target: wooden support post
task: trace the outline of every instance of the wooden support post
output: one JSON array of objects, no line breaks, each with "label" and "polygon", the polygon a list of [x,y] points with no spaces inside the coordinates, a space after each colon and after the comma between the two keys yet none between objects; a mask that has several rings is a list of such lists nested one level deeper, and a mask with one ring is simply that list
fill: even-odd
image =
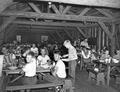
[{"label": "wooden support post", "polygon": [[57,8],[54,4],[52,4],[52,8],[56,14],[60,14],[59,10]]},{"label": "wooden support post", "polygon": [[66,6],[66,7],[62,13],[62,14],[66,14],[70,9],[72,6]]},{"label": "wooden support post", "polygon": [[99,21],[98,23],[100,26],[110,39],[114,38],[112,37],[112,33],[110,32],[108,28],[103,22]]},{"label": "wooden support post", "polygon": [[64,8],[63,5],[59,5],[59,10],[62,15],[62,13]]},{"label": "wooden support post", "polygon": [[34,11],[41,14],[41,12],[39,8],[33,3],[28,3],[32,8]]},{"label": "wooden support post", "polygon": [[77,29],[80,33],[81,34],[86,38],[87,38],[87,35],[78,27],[76,27]]},{"label": "wooden support post", "polygon": [[112,33],[111,46],[111,53],[112,57],[115,53],[114,52],[116,47],[115,44],[116,46],[115,41],[115,24],[112,24]]},{"label": "wooden support post", "polygon": [[90,10],[92,8],[86,8],[78,15],[81,16],[82,16]]},{"label": "wooden support post", "polygon": [[97,10],[101,13],[107,17],[112,18],[113,18],[113,16],[102,9],[96,8],[96,10]]}]

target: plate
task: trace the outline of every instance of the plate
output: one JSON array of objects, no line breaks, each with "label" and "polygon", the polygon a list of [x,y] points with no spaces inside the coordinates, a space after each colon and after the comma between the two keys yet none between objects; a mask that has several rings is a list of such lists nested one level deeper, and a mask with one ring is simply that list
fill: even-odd
[{"label": "plate", "polygon": [[10,70],[16,70],[18,68],[15,66],[11,66],[7,68]]}]

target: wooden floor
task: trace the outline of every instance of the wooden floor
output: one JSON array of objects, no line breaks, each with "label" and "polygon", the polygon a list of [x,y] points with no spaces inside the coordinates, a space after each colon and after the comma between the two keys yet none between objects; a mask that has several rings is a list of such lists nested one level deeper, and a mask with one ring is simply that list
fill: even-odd
[{"label": "wooden floor", "polygon": [[[77,67],[76,72],[76,81],[75,88],[75,92],[120,92],[120,84],[119,86],[115,85],[113,81],[111,81],[110,86],[111,87],[103,86],[102,85],[100,86],[95,85],[95,83],[96,82],[92,81],[93,82],[87,81],[88,73],[84,70],[85,71],[81,71],[80,72],[79,67]],[[41,90],[38,89],[36,90],[31,90],[31,92],[55,92],[51,89],[39,89]],[[16,92],[18,92],[17,90]]]},{"label": "wooden floor", "polygon": [[[76,87],[75,92],[120,92],[120,90],[116,90],[115,88],[111,87],[104,86],[100,85],[100,86],[95,85],[95,81],[91,81],[93,82],[87,80],[88,76],[88,73],[84,70],[85,71],[81,71],[80,72],[79,67],[77,67],[76,72],[76,82],[75,89]],[[112,85],[113,83],[112,87],[114,85],[115,86],[113,82]]]},{"label": "wooden floor", "polygon": [[[110,85],[115,87],[113,88],[114,87],[109,87],[100,85],[100,86],[95,85],[95,83],[93,80],[92,82],[88,81],[87,80],[88,75],[86,71],[81,71],[80,72],[79,67],[77,67],[76,72],[76,78],[75,91],[73,92],[120,92],[120,90],[116,89],[115,90],[116,84],[115,86],[113,82],[113,85]],[[41,90],[40,92],[54,92],[52,90],[48,90],[44,89],[45,90]],[[34,91],[36,90],[31,91],[34,92],[38,92],[40,91],[38,90]],[[120,89],[120,86],[119,87]]]}]

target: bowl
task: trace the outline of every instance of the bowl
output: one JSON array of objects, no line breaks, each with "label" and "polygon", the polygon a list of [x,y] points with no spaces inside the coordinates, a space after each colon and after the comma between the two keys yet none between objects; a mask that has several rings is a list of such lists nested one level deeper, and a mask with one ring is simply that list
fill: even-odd
[{"label": "bowl", "polygon": [[15,66],[11,66],[7,68],[10,70],[16,70],[18,68]]}]

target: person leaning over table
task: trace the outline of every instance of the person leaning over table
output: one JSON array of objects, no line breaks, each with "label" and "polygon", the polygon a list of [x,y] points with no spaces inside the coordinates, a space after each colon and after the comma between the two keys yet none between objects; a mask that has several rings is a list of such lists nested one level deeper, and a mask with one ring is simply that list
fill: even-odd
[{"label": "person leaning over table", "polygon": [[65,40],[63,44],[68,50],[68,54],[61,56],[65,58],[65,57],[69,57],[65,59],[61,59],[64,61],[69,62],[69,66],[70,68],[69,73],[72,78],[73,76],[73,86],[75,83],[75,74],[77,62],[76,60],[78,59],[77,52],[75,48],[74,48],[69,40]]},{"label": "person leaning over table", "polygon": [[35,57],[34,52],[30,51],[27,55],[26,58],[26,62],[28,62],[24,65],[26,66],[23,66],[21,73],[24,73],[25,74],[23,78],[22,79],[22,83],[25,84],[36,84],[37,80],[36,73],[36,62],[37,62]]}]

